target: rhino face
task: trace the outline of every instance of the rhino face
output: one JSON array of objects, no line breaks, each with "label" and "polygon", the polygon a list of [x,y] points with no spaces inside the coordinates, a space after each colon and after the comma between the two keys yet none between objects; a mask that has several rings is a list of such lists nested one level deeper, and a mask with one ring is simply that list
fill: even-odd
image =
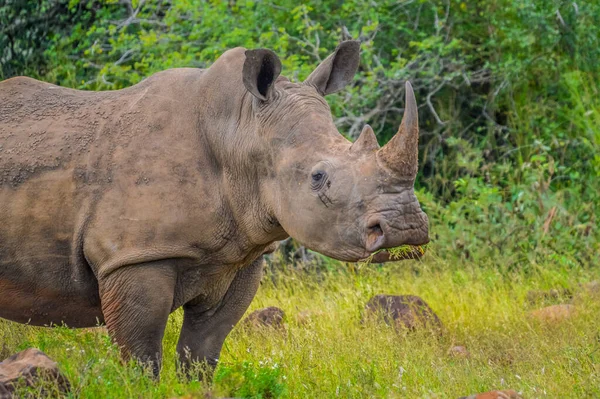
[{"label": "rhino face", "polygon": [[[352,78],[358,65],[359,53],[359,42],[344,42],[301,84],[293,84],[283,78],[277,79],[280,69],[279,60],[272,53],[267,56],[251,52],[267,50],[253,50],[246,52],[247,59],[244,68],[244,82],[247,88],[259,101],[255,104],[261,134],[272,157],[272,168],[265,190],[275,217],[286,233],[310,249],[343,261],[359,261],[379,250],[404,245],[421,245],[428,242],[428,220],[414,193],[414,182],[417,170],[418,140],[418,116],[416,102],[410,82],[406,84],[406,105],[404,117],[398,132],[386,146],[380,148],[372,129],[367,124],[356,142],[350,143],[336,129],[328,105],[322,96],[341,90]],[[377,261],[386,261],[390,257],[379,253]],[[260,62],[250,60],[257,55]]]}]

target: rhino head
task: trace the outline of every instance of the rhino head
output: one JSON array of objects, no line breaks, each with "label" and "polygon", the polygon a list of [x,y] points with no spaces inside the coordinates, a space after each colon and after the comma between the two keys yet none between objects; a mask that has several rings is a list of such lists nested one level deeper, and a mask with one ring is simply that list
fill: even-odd
[{"label": "rhino head", "polygon": [[[247,50],[243,71],[243,81],[246,88],[254,97],[253,106],[259,135],[267,146],[270,158],[267,182],[263,187],[264,195],[277,221],[286,233],[310,249],[342,261],[359,261],[379,250],[404,245],[422,245],[428,242],[428,220],[413,191],[418,161],[418,116],[416,100],[410,83],[406,82],[406,105],[402,122],[397,133],[384,147],[380,148],[373,130],[367,124],[354,144],[338,132],[324,96],[341,90],[352,80],[359,63],[359,42],[347,41],[341,43],[334,52],[317,67],[303,83],[293,83],[280,76],[281,62],[273,52],[265,49]],[[377,256],[378,261],[388,261],[389,255],[382,251]]]}]

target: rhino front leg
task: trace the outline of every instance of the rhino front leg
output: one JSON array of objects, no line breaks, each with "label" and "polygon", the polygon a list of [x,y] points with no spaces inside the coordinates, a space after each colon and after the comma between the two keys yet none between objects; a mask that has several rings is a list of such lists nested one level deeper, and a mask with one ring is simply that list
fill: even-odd
[{"label": "rhino front leg", "polygon": [[177,348],[181,366],[184,372],[189,373],[191,364],[195,362],[205,362],[209,367],[209,374],[213,370],[218,361],[222,346],[226,337],[248,308],[258,289],[262,275],[263,261],[262,256],[251,264],[238,271],[221,301],[215,306],[208,308],[198,299],[184,305],[184,320]]},{"label": "rhino front leg", "polygon": [[169,262],[150,262],[121,268],[99,281],[102,310],[107,328],[113,340],[118,344],[125,359],[132,357],[151,367],[155,378],[159,376],[162,358],[162,340],[169,315],[173,305],[173,300],[177,276]]}]

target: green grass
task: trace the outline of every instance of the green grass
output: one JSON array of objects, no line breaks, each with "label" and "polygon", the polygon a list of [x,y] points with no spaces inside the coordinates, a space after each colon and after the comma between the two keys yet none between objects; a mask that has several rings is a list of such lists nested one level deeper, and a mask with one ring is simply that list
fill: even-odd
[{"label": "green grass", "polygon": [[[0,349],[3,342],[5,355],[30,347],[37,347],[59,362],[73,386],[72,397],[101,398],[202,397],[208,388],[216,395],[244,397],[321,397],[456,398],[460,396],[494,389],[511,388],[522,392],[526,398],[600,398],[600,300],[584,296],[577,300],[579,311],[572,319],[552,325],[532,321],[526,314],[535,307],[526,302],[528,290],[564,287],[576,289],[579,283],[597,279],[600,273],[597,269],[565,268],[552,264],[530,267],[527,272],[505,272],[496,267],[444,261],[429,252],[424,260],[365,266],[349,265],[341,271],[316,274],[287,271],[265,278],[250,311],[264,306],[279,306],[286,311],[286,330],[278,331],[237,326],[226,341],[212,388],[197,382],[182,382],[177,376],[173,358],[182,313],[175,313],[170,320],[164,344],[164,365],[161,381],[156,384],[137,366],[120,362],[116,350],[103,330],[44,329],[0,321]],[[403,333],[373,321],[361,324],[362,309],[370,297],[378,293],[420,295],[434,309],[447,329],[441,339],[427,332]],[[465,345],[472,355],[469,359],[455,358],[446,352],[453,345]],[[298,314],[304,310],[312,313],[311,321],[299,323]]]}]

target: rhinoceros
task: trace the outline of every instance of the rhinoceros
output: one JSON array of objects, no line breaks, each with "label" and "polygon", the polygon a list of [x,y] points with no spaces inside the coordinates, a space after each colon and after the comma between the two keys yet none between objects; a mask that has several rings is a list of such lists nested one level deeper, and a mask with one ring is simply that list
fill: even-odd
[{"label": "rhinoceros", "polygon": [[354,144],[338,132],[324,96],[344,89],[358,69],[360,45],[355,41],[344,41],[300,84],[280,76],[281,62],[274,52],[264,49],[235,48],[225,52],[208,69],[184,68],[161,71],[133,86],[121,90],[97,92],[72,90],[21,76],[0,82],[0,318],[41,326],[63,323],[71,327],[89,327],[104,324],[124,355],[150,364],[157,376],[162,362],[161,343],[169,314],[183,306],[183,323],[177,348],[184,369],[193,361],[216,365],[224,339],[247,310],[260,284],[263,257],[277,242],[290,236],[310,249],[342,261],[359,261],[378,251],[377,261],[388,259],[384,249],[404,245],[420,245],[428,242],[428,220],[414,193],[418,151],[418,114],[413,90],[407,81],[404,117],[397,134],[382,149],[368,124]]}]

